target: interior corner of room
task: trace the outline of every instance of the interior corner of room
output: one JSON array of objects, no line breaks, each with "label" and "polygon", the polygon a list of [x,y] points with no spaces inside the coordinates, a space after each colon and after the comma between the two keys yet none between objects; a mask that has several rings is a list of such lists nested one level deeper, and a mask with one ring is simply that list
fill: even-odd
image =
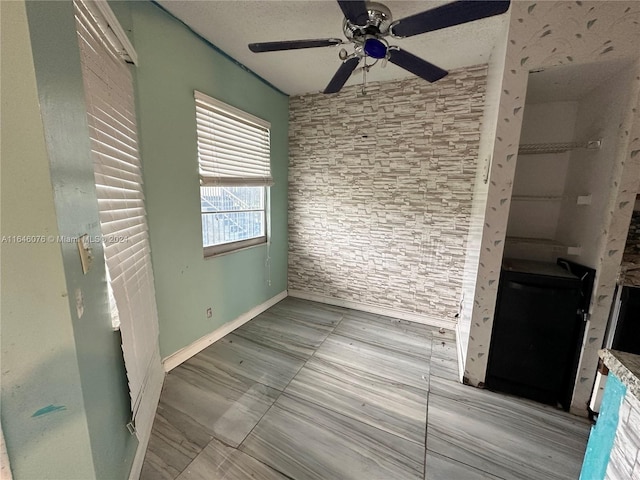
[{"label": "interior corner of room", "polygon": [[[359,67],[338,93],[319,93],[340,63],[336,49],[282,52],[252,61],[247,32],[261,22],[252,20],[238,28],[238,38],[228,33],[241,16],[255,9],[285,41],[288,15],[299,18],[307,8],[324,18],[308,30],[324,37],[322,22],[336,23],[339,38],[349,29],[340,8],[325,16],[326,2],[217,2],[219,35],[209,30],[203,2],[71,0],[1,2],[2,121],[1,416],[3,480],[9,462],[12,478],[139,478],[165,375],[288,297],[427,326],[455,338],[460,389],[480,388],[534,400],[595,421],[602,401],[632,406],[638,383],[627,377],[640,350],[640,107],[639,7],[636,2],[512,2],[509,11],[476,31],[432,32],[434,41],[405,40],[449,71],[434,84],[390,66]],[[265,241],[225,254],[204,255],[198,144],[194,90],[269,124],[271,186],[267,187]],[[108,74],[85,58],[88,47],[78,40],[77,17],[93,16],[115,46],[136,54],[116,58],[131,77],[132,134],[94,137],[89,92]],[[92,155],[110,158],[109,142],[128,145],[133,138],[139,150],[138,164],[127,164],[121,185],[135,177],[135,197],[123,199],[128,214],[104,213],[104,205]],[[114,330],[109,284],[128,268],[133,283],[147,281],[146,310],[122,311],[122,317],[146,317],[154,328]],[[90,243],[104,235],[103,224],[126,221],[144,216],[139,233],[147,245],[119,270],[117,264],[127,244]],[[409,14],[427,7],[389,0],[389,9]],[[614,433],[594,431],[593,438],[608,438],[605,450],[621,450]],[[146,359],[134,373],[126,351],[128,345]],[[589,472],[609,469],[609,456],[589,463]],[[317,78],[319,65],[331,67],[327,78]],[[447,41],[461,50],[447,60]],[[605,392],[606,370],[613,372],[609,395]]]}]

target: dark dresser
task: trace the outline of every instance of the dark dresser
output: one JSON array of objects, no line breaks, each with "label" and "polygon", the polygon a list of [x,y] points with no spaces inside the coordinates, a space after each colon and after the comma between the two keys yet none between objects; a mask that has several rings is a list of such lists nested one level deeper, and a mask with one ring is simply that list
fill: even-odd
[{"label": "dark dresser", "polygon": [[489,356],[486,386],[491,389],[508,393],[553,405],[560,404],[565,410],[569,408],[584,325],[582,311],[584,303],[583,280],[585,275],[574,274],[567,270],[570,262],[564,262],[564,268],[556,264],[524,260],[504,259],[502,268]]}]

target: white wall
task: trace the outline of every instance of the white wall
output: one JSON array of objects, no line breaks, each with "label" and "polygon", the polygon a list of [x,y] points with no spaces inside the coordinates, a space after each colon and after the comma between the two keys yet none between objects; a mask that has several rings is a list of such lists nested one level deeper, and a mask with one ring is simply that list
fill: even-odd
[{"label": "white wall", "polygon": [[[517,160],[512,197],[507,228],[507,237],[518,237],[555,240],[562,202],[558,199],[541,197],[562,197],[564,193],[570,152],[552,154],[518,155]],[[548,102],[550,103],[526,104],[524,112],[520,144],[560,143],[574,141],[574,129],[578,105],[577,102]],[[555,262],[558,255],[566,255],[566,251],[546,246],[512,242],[507,239],[505,246],[504,257],[523,258],[533,260]]]},{"label": "white wall", "polygon": [[565,241],[588,239],[576,261],[597,268],[589,320],[587,324],[572,402],[572,410],[578,412],[583,411],[591,393],[598,357],[598,349],[602,346],[634,203],[640,180],[640,60],[619,74],[610,82],[602,85],[585,98],[579,108],[576,135],[592,138],[599,136],[603,138],[602,149],[582,156],[577,151],[572,155],[569,176],[575,179],[573,184],[580,188],[587,188],[593,195],[592,203],[588,209],[566,205],[561,216],[563,227],[558,236]]},{"label": "white wall", "polygon": [[[599,267],[599,260],[605,239],[602,234],[607,223],[608,205],[611,189],[614,184],[614,168],[621,149],[619,128],[631,102],[631,89],[634,72],[632,68],[627,68],[610,80],[597,87],[580,101],[577,115],[575,136],[578,141],[594,140],[603,138],[601,150],[591,150],[579,149],[571,152],[565,190],[568,197],[562,204],[562,210],[558,230],[558,239],[567,244],[580,244],[582,251],[574,260],[593,268]],[[592,194],[591,204],[587,206],[579,206],[570,199],[572,196]]]}]

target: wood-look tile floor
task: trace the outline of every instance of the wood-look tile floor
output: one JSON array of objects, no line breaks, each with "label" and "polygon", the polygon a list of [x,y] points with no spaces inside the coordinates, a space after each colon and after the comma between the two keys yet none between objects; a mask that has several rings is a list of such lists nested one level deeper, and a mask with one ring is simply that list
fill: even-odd
[{"label": "wood-look tile floor", "polygon": [[141,476],[142,480],[169,479],[235,480],[256,479],[380,480],[555,479],[577,479],[590,427],[587,421],[536,403],[462,385],[456,380],[458,371],[454,333],[419,324],[289,297],[171,371],[166,378]]}]

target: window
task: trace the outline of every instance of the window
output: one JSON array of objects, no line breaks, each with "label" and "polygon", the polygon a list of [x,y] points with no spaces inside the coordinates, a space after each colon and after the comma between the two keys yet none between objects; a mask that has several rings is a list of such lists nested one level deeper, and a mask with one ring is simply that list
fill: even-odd
[{"label": "window", "polygon": [[200,190],[203,244],[205,257],[267,242],[267,187],[273,184],[270,169],[270,123],[195,91],[199,168],[201,184]]}]

